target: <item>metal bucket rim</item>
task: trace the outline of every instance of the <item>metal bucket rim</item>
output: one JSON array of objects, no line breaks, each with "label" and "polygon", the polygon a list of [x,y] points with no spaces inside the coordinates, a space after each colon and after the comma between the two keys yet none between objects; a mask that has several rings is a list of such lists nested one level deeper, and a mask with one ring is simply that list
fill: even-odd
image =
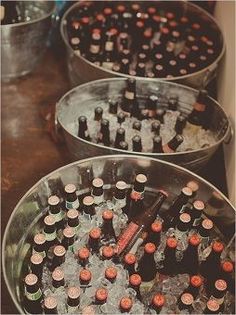
[{"label": "metal bucket rim", "polygon": [[33,185],[23,196],[18,202],[15,207],[8,220],[4,233],[2,244],[2,260],[3,274],[6,285],[9,293],[16,307],[21,314],[23,311],[20,306],[18,302],[14,297],[9,285],[5,267],[5,254],[6,240],[7,232],[14,216],[17,210],[24,199],[42,182],[48,178],[56,172],[69,168],[74,165],[78,164],[82,164],[87,162],[101,159],[101,160],[108,159],[120,159],[118,158],[127,159],[133,159],[150,160],[158,163],[162,163],[168,165],[173,168],[176,168],[191,175],[196,178],[208,185],[220,194],[232,208],[236,212],[235,207],[231,203],[229,199],[217,188],[212,184],[200,176],[191,171],[180,166],[169,162],[148,157],[142,157],[135,155],[119,154],[121,155],[106,155],[93,157],[80,160],[73,162],[58,168],[54,170],[48,174],[44,176]]},{"label": "metal bucket rim", "polygon": [[[205,10],[192,3],[187,2],[189,3],[186,4],[191,7],[191,6],[200,11],[201,14],[204,14],[208,16],[210,20],[214,22],[218,29],[221,35],[222,39],[222,49],[220,53],[216,59],[210,64],[204,68],[198,71],[194,72],[193,73],[181,76],[175,76],[172,78],[156,78],[153,80],[160,81],[170,81],[183,80],[191,78],[191,77],[199,75],[205,72],[209,69],[214,68],[219,62],[222,58],[225,52],[226,48],[226,46],[224,36],[216,19],[210,14]],[[74,4],[64,13],[60,23],[60,32],[63,40],[66,46],[69,50],[71,54],[72,54],[77,58],[81,59],[82,61],[95,68],[99,70],[114,76],[132,78],[134,77],[127,74],[122,73],[113,71],[97,65],[85,58],[76,54],[70,45],[66,38],[64,30],[64,21],[65,21],[68,14],[76,7],[81,5],[81,1]],[[135,78],[143,79],[144,80],[149,81],[154,79],[145,77],[135,76]],[[178,1],[185,2],[185,0],[184,0],[180,0]],[[162,0],[153,0],[156,1],[164,1]],[[81,0],[84,1],[86,0]]]},{"label": "metal bucket rim", "polygon": [[[95,143],[85,140],[70,132],[66,126],[60,121],[57,114],[59,106],[61,106],[64,99],[69,95],[78,89],[91,85],[91,83],[102,83],[108,81],[122,81],[127,79],[124,77],[120,77],[118,78],[110,78],[100,79],[84,83],[73,88],[63,95],[56,104],[55,120],[58,121],[63,129],[74,138],[83,142],[89,145],[95,146],[95,147],[111,149],[115,151],[120,153],[127,154],[127,151],[115,148],[110,148],[110,147]],[[227,128],[222,138],[218,140],[213,144],[206,148],[202,148],[194,150],[178,152],[168,153],[163,153],[141,152],[135,152],[135,155],[142,156],[153,157],[167,157],[180,156],[194,153],[207,151],[220,145],[224,140],[227,137],[228,131],[230,128],[230,123],[228,118],[224,110],[217,101],[208,95],[208,98],[212,100],[216,106],[218,106],[225,116],[227,120]],[[179,83],[171,82],[160,81],[161,83],[179,87],[193,92],[197,92],[197,90],[193,88]],[[149,82],[157,83],[156,79],[149,79]],[[142,81],[143,79],[139,77],[137,80]],[[128,151],[133,155],[133,151],[129,150]]]},{"label": "metal bucket rim", "polygon": [[48,13],[44,13],[41,17],[34,19],[30,21],[21,22],[19,23],[7,24],[1,25],[1,28],[3,31],[8,29],[14,28],[20,26],[24,26],[31,25],[31,24],[39,22],[51,16],[55,11],[56,5],[54,0],[48,0],[45,2],[50,3],[50,7],[51,5],[52,7]]}]

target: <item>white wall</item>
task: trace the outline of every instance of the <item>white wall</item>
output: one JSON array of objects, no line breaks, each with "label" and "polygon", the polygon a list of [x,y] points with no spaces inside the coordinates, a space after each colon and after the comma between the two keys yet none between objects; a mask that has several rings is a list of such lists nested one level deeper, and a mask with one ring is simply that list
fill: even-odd
[{"label": "white wall", "polygon": [[[235,1],[217,1],[215,12],[215,16],[223,32],[225,38],[226,46],[226,53],[222,64],[220,68],[218,83],[218,99],[220,103],[224,108],[231,121],[235,133],[235,91],[236,87],[235,76]],[[235,206],[235,136],[229,145],[224,146],[226,168],[229,193],[229,198]]]}]

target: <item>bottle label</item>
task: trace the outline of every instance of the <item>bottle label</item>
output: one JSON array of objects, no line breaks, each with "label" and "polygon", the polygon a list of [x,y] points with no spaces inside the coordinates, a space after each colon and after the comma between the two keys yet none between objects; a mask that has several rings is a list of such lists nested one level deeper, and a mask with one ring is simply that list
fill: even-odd
[{"label": "bottle label", "polygon": [[68,305],[68,313],[71,314],[78,314],[78,306],[74,306],[74,307]]},{"label": "bottle label", "polygon": [[193,226],[198,226],[201,222],[201,217],[196,219],[195,219],[193,223]]},{"label": "bottle label", "polygon": [[134,98],[134,92],[128,91],[126,89],[125,94],[125,98],[131,100],[135,99]]},{"label": "bottle label", "polygon": [[55,240],[57,236],[56,231],[52,232],[54,233],[48,233],[44,232],[44,233],[46,240],[47,241],[51,241]]},{"label": "bottle label", "polygon": [[100,47],[99,45],[91,45],[90,48],[90,52],[94,54],[95,54],[99,53]]},{"label": "bottle label", "polygon": [[78,209],[79,207],[79,201],[77,198],[76,200],[72,202],[66,201],[66,208],[69,209]]},{"label": "bottle label", "polygon": [[204,112],[206,107],[206,105],[198,103],[199,102],[196,102],[193,107],[195,107],[193,108],[199,112]]},{"label": "bottle label", "polygon": [[104,200],[104,194],[103,194],[99,196],[96,196],[92,195],[94,199],[94,203],[98,205],[99,204],[103,202]]},{"label": "bottle label", "polygon": [[26,291],[26,295],[27,299],[32,301],[36,301],[41,298],[42,294],[42,292],[40,288],[39,288],[37,292],[33,293],[28,293],[30,292]]},{"label": "bottle label", "polygon": [[103,67],[109,70],[112,70],[114,63],[112,62],[103,62],[102,65]]},{"label": "bottle label", "polygon": [[114,45],[115,44],[111,41],[107,41],[105,44],[105,51],[113,51]]},{"label": "bottle label", "polygon": [[128,226],[126,230],[124,232],[119,239],[117,243],[117,254],[120,254],[126,247],[130,242],[138,230],[139,226],[136,224],[132,222],[131,222]]},{"label": "bottle label", "polygon": [[50,215],[52,215],[54,217],[55,221],[55,222],[59,222],[64,218],[64,214],[62,210],[60,210],[60,212],[56,214],[54,214],[49,211]]},{"label": "bottle label", "polygon": [[38,254],[42,256],[42,258],[45,258],[46,256],[46,252],[45,251],[41,252],[38,252],[34,249],[33,248],[32,254]]}]

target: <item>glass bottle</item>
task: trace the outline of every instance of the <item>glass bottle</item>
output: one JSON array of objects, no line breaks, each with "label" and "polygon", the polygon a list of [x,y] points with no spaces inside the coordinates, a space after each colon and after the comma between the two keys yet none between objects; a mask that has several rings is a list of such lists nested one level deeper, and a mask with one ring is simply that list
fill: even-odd
[{"label": "glass bottle", "polygon": [[180,145],[183,141],[184,140],[182,136],[178,134],[172,138],[167,144],[163,145],[163,149],[164,153],[174,153],[176,150]]},{"label": "glass bottle", "polygon": [[164,257],[163,267],[157,271],[160,273],[172,276],[178,273],[179,266],[176,259],[176,252],[177,244],[178,244],[176,239],[172,237],[168,237],[166,241],[166,246],[164,252]]},{"label": "glass bottle", "polygon": [[88,119],[84,116],[80,116],[78,120],[79,123],[78,136],[79,137],[85,140],[90,141],[91,141],[91,138],[88,131],[87,120]]},{"label": "glass bottle", "polygon": [[79,287],[72,286],[74,287],[69,287],[67,291],[67,310],[69,314],[75,314],[79,312],[80,300],[81,291]]},{"label": "glass bottle", "polygon": [[96,227],[97,228],[93,228],[89,233],[88,247],[90,250],[92,254],[97,253],[99,253],[99,247],[101,235],[101,229]]},{"label": "glass bottle", "polygon": [[127,253],[124,257],[124,266],[127,271],[128,271],[129,275],[130,276],[136,273],[135,267],[137,260],[135,255],[131,253]]},{"label": "glass bottle", "polygon": [[198,234],[194,234],[190,236],[188,240],[188,246],[186,250],[184,251],[183,256],[180,267],[181,267],[181,273],[187,273],[191,275],[197,274],[199,270],[199,266],[198,247],[201,242],[201,240]]},{"label": "glass bottle", "polygon": [[64,211],[61,209],[60,204],[60,200],[58,196],[54,195],[48,198],[49,212],[49,214],[53,216],[54,217],[57,229],[63,229],[64,225]]},{"label": "glass bottle", "polygon": [[45,298],[43,303],[44,313],[47,314],[58,314],[58,310],[57,309],[58,305],[58,301],[57,301],[56,297],[52,296],[48,296],[46,297]]},{"label": "glass bottle", "polygon": [[41,289],[40,289],[38,277],[34,274],[31,273],[27,274],[24,280],[25,289],[24,302],[23,300],[24,308],[28,313],[33,314],[42,314],[42,308],[41,304],[43,297]]},{"label": "glass bottle", "polygon": [[92,192],[91,194],[94,200],[94,203],[97,205],[101,204],[104,200],[104,192],[103,187],[104,183],[102,179],[100,178],[94,178],[92,182]]},{"label": "glass bottle", "polygon": [[66,215],[67,215],[67,222],[68,226],[74,229],[75,234],[77,234],[79,229],[79,213],[78,211],[74,209],[70,209],[70,211],[69,209]]},{"label": "glass bottle", "polygon": [[140,291],[140,286],[142,282],[142,279],[140,275],[136,273],[132,273],[134,274],[130,275],[129,280],[129,287],[135,290],[137,299],[140,299],[138,300],[142,301],[142,299]]},{"label": "glass bottle", "polygon": [[116,244],[116,237],[115,232],[113,226],[113,212],[110,210],[106,210],[102,212],[103,223],[101,229],[101,243],[104,244]]},{"label": "glass bottle", "polygon": [[79,209],[79,201],[76,193],[77,191],[76,186],[73,184],[67,184],[64,189],[65,189],[65,195],[66,193],[65,202],[66,209],[70,210],[71,209]]},{"label": "glass bottle", "polygon": [[[156,266],[154,258],[154,254],[156,250],[156,246],[152,243],[146,243],[144,249],[144,254],[140,260],[138,266],[138,272],[142,278],[143,281],[147,282],[151,281],[155,278],[157,270],[156,271]],[[147,267],[148,265],[148,269]]]}]

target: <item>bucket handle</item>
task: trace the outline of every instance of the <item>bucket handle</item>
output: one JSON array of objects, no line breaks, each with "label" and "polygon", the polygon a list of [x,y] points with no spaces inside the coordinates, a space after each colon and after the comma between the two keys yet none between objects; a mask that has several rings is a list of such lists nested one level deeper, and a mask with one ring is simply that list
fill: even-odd
[{"label": "bucket handle", "polygon": [[234,135],[234,131],[231,124],[229,118],[228,121],[229,123],[225,138],[223,141],[224,144],[227,145],[230,143]]}]

